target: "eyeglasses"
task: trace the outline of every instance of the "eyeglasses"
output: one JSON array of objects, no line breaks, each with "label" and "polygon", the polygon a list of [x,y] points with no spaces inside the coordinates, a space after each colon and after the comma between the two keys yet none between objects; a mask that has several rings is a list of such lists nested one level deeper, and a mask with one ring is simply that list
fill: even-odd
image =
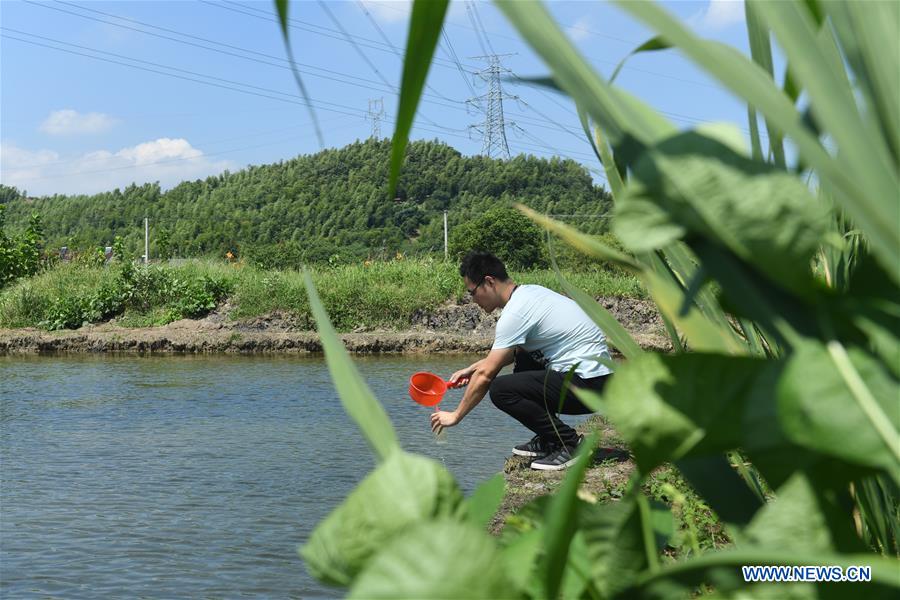
[{"label": "eyeglasses", "polygon": [[486,281],[486,278],[483,278],[476,286],[470,289],[467,288],[467,292],[469,296],[474,297],[475,293],[480,286]]}]

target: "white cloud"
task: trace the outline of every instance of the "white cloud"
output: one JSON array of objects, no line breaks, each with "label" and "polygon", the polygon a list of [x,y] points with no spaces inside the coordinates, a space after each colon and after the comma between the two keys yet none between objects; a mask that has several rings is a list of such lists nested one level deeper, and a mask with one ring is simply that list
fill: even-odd
[{"label": "white cloud", "polygon": [[693,15],[688,21],[697,29],[707,31],[718,31],[744,21],[745,17],[744,3],[743,0],[710,0],[706,8]]},{"label": "white cloud", "polygon": [[381,23],[390,24],[407,21],[411,13],[412,5],[412,0],[364,0],[363,3],[367,10]]},{"label": "white cloud", "polygon": [[27,191],[32,196],[58,194],[91,194],[125,187],[132,183],[158,182],[165,189],[184,181],[207,177],[236,167],[230,160],[217,161],[206,156],[184,139],[161,138],[116,151],[98,150],[67,158],[51,150],[30,151],[7,142],[0,144],[0,182]]},{"label": "white cloud", "polygon": [[40,131],[53,135],[94,134],[106,131],[113,127],[118,121],[111,116],[101,113],[91,113],[83,114],[71,109],[52,111],[40,126]]},{"label": "white cloud", "polygon": [[[390,25],[409,22],[412,10],[412,0],[363,0],[363,4],[376,20],[383,25]],[[446,15],[447,19],[460,17],[465,19],[465,2],[458,0],[450,3]],[[402,48],[405,44],[405,38],[394,44]]]},{"label": "white cloud", "polygon": [[568,27],[566,31],[569,37],[575,42],[579,42],[587,38],[590,34],[588,30],[590,29],[590,22],[588,16],[583,16],[578,19],[576,23]]}]

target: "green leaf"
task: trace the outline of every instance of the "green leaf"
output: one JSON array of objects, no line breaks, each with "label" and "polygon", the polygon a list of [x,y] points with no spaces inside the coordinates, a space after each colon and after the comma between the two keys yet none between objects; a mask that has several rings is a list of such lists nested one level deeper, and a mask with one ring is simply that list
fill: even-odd
[{"label": "green leaf", "polygon": [[613,146],[620,144],[629,136],[643,144],[649,144],[674,132],[675,127],[650,107],[628,94],[612,87],[600,78],[559,27],[556,21],[542,4],[535,2],[523,2],[516,0],[498,0],[497,6],[532,47],[552,69],[554,81],[603,127]]},{"label": "green leaf", "polygon": [[665,462],[675,461],[692,454],[700,456],[720,453],[739,446],[742,439],[742,413],[744,404],[766,397],[767,390],[757,384],[766,370],[775,367],[766,361],[747,357],[733,357],[697,353],[665,356],[646,353],[636,359],[623,364],[611,380],[604,393],[606,414],[632,449],[641,472],[646,473]]},{"label": "green leaf", "polygon": [[577,497],[577,492],[589,464],[591,456],[598,440],[596,432],[584,439],[579,447],[576,463],[569,468],[565,478],[557,492],[553,495],[547,508],[544,531],[545,561],[543,567],[543,590],[546,598],[555,598],[559,590],[568,556],[570,543],[577,527],[578,510],[581,503]]},{"label": "green leaf", "polygon": [[759,163],[738,154],[722,143],[694,132],[686,132],[672,137],[647,150],[632,168],[632,175],[624,197],[615,206],[614,233],[635,253],[660,248],[688,234],[696,234],[726,247],[765,276],[800,294],[808,294],[812,279],[809,270],[809,261],[817,250],[828,224],[827,211],[815,199],[799,179],[771,166]]},{"label": "green leaf", "polygon": [[[751,3],[745,3],[745,13],[752,57],[756,63],[760,65],[774,81],[774,72],[769,30],[758,16]],[[785,161],[782,135],[767,118],[766,122],[769,136],[769,148],[775,160],[775,164],[781,169],[785,169]],[[756,126],[755,110],[751,106],[751,130],[758,137]],[[757,159],[756,154],[753,159]]]},{"label": "green leaf", "polygon": [[576,105],[581,123],[584,131],[593,148],[595,153],[600,160],[604,168],[610,187],[610,191],[614,200],[620,196],[624,189],[624,183],[622,177],[617,168],[612,152],[605,139],[599,126],[594,126],[592,134],[589,117],[581,107]]},{"label": "green leaf", "polygon": [[572,538],[568,558],[561,585],[559,597],[566,600],[574,600],[597,595],[587,593],[588,588],[592,585],[590,573],[591,569],[590,561],[587,555],[587,548],[582,531],[576,531]]},{"label": "green leaf", "polygon": [[[737,50],[724,44],[699,39],[683,24],[653,3],[618,0],[619,6],[647,24],[730,89],[761,112],[796,143],[800,156],[806,164],[816,170],[821,182],[834,188],[836,198],[867,234],[878,259],[896,282],[900,277],[900,229],[895,226],[900,220],[900,205],[892,200],[897,188],[895,170],[873,174],[883,162],[877,157],[862,169],[855,168],[856,162],[866,162],[869,155],[866,145],[841,146],[840,160],[831,157],[808,129],[790,99],[776,87],[764,70],[750,61]],[[824,77],[829,81],[817,85],[829,88],[833,80],[828,73],[821,73],[813,72],[799,75],[805,88],[809,83],[805,77]],[[776,7],[789,6],[794,10],[792,2],[762,2],[755,5],[772,11]],[[840,106],[833,104],[827,112],[837,119],[843,118],[844,102],[835,100]],[[791,48],[803,52],[809,36],[805,34],[791,42]],[[854,106],[847,122],[839,125],[843,134],[849,123],[858,120]],[[767,24],[774,29],[772,19],[766,17]],[[846,160],[847,155],[854,155],[852,163]],[[823,98],[824,103],[830,103],[829,98]],[[862,135],[865,130],[859,129],[857,133]]]},{"label": "green leaf", "polygon": [[681,459],[675,463],[679,470],[697,492],[724,522],[741,526],[746,525],[763,505],[762,500],[754,494],[743,479],[737,474],[729,461],[721,454]]},{"label": "green leaf", "polygon": [[286,38],[289,36],[288,25],[288,15],[289,5],[288,0],[274,0],[283,36]]},{"label": "green leaf", "polygon": [[[900,219],[897,203],[889,200],[898,188],[897,168],[892,160],[881,129],[877,124],[861,117],[852,89],[842,68],[835,68],[834,52],[829,46],[832,42],[830,35],[821,37],[817,35],[817,27],[811,16],[798,3],[780,2],[754,2],[754,6],[763,17],[776,36],[789,61],[792,71],[803,85],[817,120],[841,148],[841,159],[870,197],[866,199],[862,197],[856,198],[857,202],[866,202],[872,209],[893,211],[883,215],[895,217],[890,224],[881,224],[880,230],[892,229],[891,233],[897,240],[898,234],[896,224]],[[883,39],[883,43],[896,46],[896,38]],[[899,97],[895,95],[891,101],[895,106]],[[879,48],[880,55],[891,46]],[[896,65],[897,57],[887,58]],[[869,9],[854,11],[861,14]],[[866,227],[871,236],[878,237]],[[897,77],[896,69],[890,76]]]},{"label": "green leaf", "polygon": [[480,484],[466,502],[468,519],[472,524],[482,528],[487,527],[496,513],[504,497],[505,491],[505,480],[502,473],[498,473],[488,480]]},{"label": "green leaf", "polygon": [[539,213],[524,205],[516,204],[516,208],[540,225],[555,234],[580,251],[588,255],[607,260],[616,265],[634,271],[641,271],[644,267],[630,256],[602,243],[593,237]]},{"label": "green leaf", "polygon": [[413,6],[409,25],[396,127],[392,142],[391,170],[389,184],[389,197],[393,198],[405,156],[405,152],[416,111],[438,41],[450,0],[416,0]]},{"label": "green leaf", "polygon": [[852,517],[839,503],[835,493],[813,480],[807,472],[798,471],[776,490],[775,500],[763,507],[743,532],[742,542],[765,547],[775,547],[785,550],[793,549],[799,552],[863,552],[865,549],[854,531]]},{"label": "green leaf", "polygon": [[557,277],[567,295],[574,300],[599,327],[607,337],[612,346],[618,349],[626,359],[633,358],[644,352],[631,335],[618,321],[615,317],[611,314],[592,297],[568,282],[557,269]]},{"label": "green leaf", "polygon": [[666,42],[662,37],[656,36],[643,43],[621,60],[614,70],[609,79],[610,83],[614,82],[622,68],[623,68],[628,59],[637,54],[650,51],[657,51],[671,48],[671,45]]},{"label": "green leaf", "polygon": [[[529,583],[533,583],[535,571],[535,564],[542,548],[543,538],[543,529],[532,529],[514,538],[502,551],[502,559],[507,576],[516,588],[522,590],[530,589]],[[540,587],[534,584],[535,588]]]},{"label": "green leaf", "polygon": [[776,390],[780,422],[788,438],[797,444],[827,455],[837,457],[852,463],[883,469],[900,475],[900,402],[900,387],[894,378],[866,353],[852,348],[848,354],[838,342],[830,342],[827,347],[816,343],[808,343],[797,347],[789,360]]},{"label": "green leaf", "polygon": [[388,416],[353,364],[347,352],[331,324],[316,290],[309,272],[304,269],[304,278],[311,311],[316,322],[330,373],[345,410],[358,426],[374,451],[377,459],[382,460],[401,447]]},{"label": "green leaf", "polygon": [[464,598],[492,600],[499,598],[515,598],[521,596],[512,588],[504,570],[504,564],[494,541],[486,532],[470,524],[444,519],[434,521],[417,523],[382,546],[353,585],[349,597],[363,599],[395,599],[399,598],[432,599]]},{"label": "green leaf", "polygon": [[595,504],[584,507],[580,515],[580,529],[584,536],[591,565],[591,573],[594,583],[604,597],[612,597],[635,581],[640,573],[646,569],[648,565],[639,511],[634,496],[629,496],[618,502],[606,504]]},{"label": "green leaf", "polygon": [[729,328],[723,328],[708,320],[693,304],[689,304],[683,291],[653,272],[645,272],[643,278],[648,289],[663,314],[680,328],[687,336],[689,344],[694,351],[721,352],[727,354],[739,354],[746,353],[746,349],[734,336]]},{"label": "green leaf", "polygon": [[823,8],[828,12],[848,62],[857,77],[868,104],[875,114],[892,152],[895,161],[900,160],[900,105],[897,101],[900,96],[900,36],[898,32],[900,25],[897,2],[871,2],[861,6],[858,2],[848,2],[844,0],[823,2]]},{"label": "green leaf", "polygon": [[[667,265],[678,279],[681,286],[686,288],[694,282],[698,277],[703,274],[687,246],[682,242],[677,242],[660,250],[665,257]],[[741,345],[743,341],[735,333],[726,314],[714,294],[708,286],[702,286],[692,297],[693,302],[704,316],[723,332],[729,333],[733,339]],[[656,273],[661,275],[661,269],[655,268]]]},{"label": "green leaf", "polygon": [[[311,574],[325,583],[348,586],[374,557],[391,539],[422,521],[455,516],[461,505],[463,497],[451,475],[439,464],[431,460],[397,450],[365,478],[350,495],[315,528],[301,553]],[[465,529],[464,525],[459,522],[458,527]]]},{"label": "green leaf", "polygon": [[295,61],[290,39],[288,17],[289,4],[288,0],[275,0],[276,11],[278,15],[280,25],[293,76],[311,116],[315,129],[320,148],[324,148],[324,140],[319,122],[313,106]]}]

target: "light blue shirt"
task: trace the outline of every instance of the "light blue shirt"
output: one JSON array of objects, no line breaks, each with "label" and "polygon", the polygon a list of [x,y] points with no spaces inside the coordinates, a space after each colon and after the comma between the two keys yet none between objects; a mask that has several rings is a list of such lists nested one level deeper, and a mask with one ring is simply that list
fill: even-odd
[{"label": "light blue shirt", "polygon": [[611,373],[611,369],[599,362],[598,358],[610,360],[610,356],[603,332],[578,305],[574,300],[538,285],[519,285],[503,309],[496,326],[495,338],[492,349],[503,349],[519,346],[547,368],[564,373],[577,364],[576,374],[583,378],[593,378]]}]

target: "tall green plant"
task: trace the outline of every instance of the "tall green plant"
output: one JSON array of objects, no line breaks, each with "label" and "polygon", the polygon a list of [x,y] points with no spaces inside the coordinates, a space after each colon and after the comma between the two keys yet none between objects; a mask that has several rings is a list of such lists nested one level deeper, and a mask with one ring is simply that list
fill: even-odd
[{"label": "tall green plant", "polygon": [[[448,577],[454,592],[492,592],[507,579],[506,597],[683,597],[712,585],[722,595],[779,595],[785,589],[748,584],[741,576],[740,565],[868,565],[873,581],[852,590],[858,597],[890,597],[900,593],[900,565],[897,561],[897,485],[900,481],[900,338],[900,216],[897,203],[900,94],[899,4],[747,0],[753,60],[727,46],[701,39],[654,3],[621,1],[620,6],[654,30],[658,38],[644,49],[677,48],[747,102],[752,121],[761,113],[769,130],[770,148],[765,157],[755,133],[749,153],[733,129],[717,127],[681,132],[645,104],[598,77],[540,3],[500,0],[497,5],[552,70],[552,77],[535,82],[560,88],[576,102],[588,135],[610,177],[615,199],[614,232],[632,254],[623,253],[575,230],[525,210],[533,219],[581,250],[637,273],[644,281],[684,351],[669,355],[642,353],[624,331],[615,330],[610,340],[628,354],[602,397],[582,393],[585,403],[602,408],[633,450],[638,471],[628,497],[616,505],[583,505],[573,496],[585,468],[582,460],[543,511],[537,533],[506,537],[500,550],[472,532],[453,536],[454,560],[413,577],[389,568],[393,557],[415,567],[414,553],[425,546],[417,536],[447,531],[447,508],[428,526],[421,510],[407,533],[387,533],[375,526],[354,530],[366,540],[381,542],[379,556],[366,555],[358,566],[376,571],[382,596],[391,588],[385,577],[396,576],[395,596],[446,597]],[[662,463],[674,463],[728,527],[735,546],[663,566],[658,557],[659,518],[638,484]],[[419,0],[414,10],[404,72],[421,76],[404,82],[395,145],[393,180],[444,14]],[[775,493],[776,502],[765,503],[744,470],[736,470],[725,458],[739,448]],[[776,85],[771,61],[770,30],[789,61],[783,89]],[[472,582],[472,563],[490,556],[508,569]],[[812,583],[793,586],[790,593],[808,598],[834,595],[833,583]],[[353,371],[345,355],[334,349],[328,358],[340,378]],[[359,597],[375,590],[356,587],[371,580],[365,573],[341,580]],[[582,296],[573,295],[603,326],[611,317]],[[797,147],[798,164],[789,166],[781,148],[782,135]],[[824,280],[810,266],[817,260],[827,264]],[[838,247],[844,260],[828,260],[828,247]],[[332,335],[322,314],[316,315],[325,336]],[[807,109],[797,107],[801,89],[809,99]],[[376,402],[370,395],[358,395],[353,402]],[[811,172],[815,193],[801,176]],[[845,244],[850,230],[859,243]],[[306,560],[323,558],[316,550]]]}]

